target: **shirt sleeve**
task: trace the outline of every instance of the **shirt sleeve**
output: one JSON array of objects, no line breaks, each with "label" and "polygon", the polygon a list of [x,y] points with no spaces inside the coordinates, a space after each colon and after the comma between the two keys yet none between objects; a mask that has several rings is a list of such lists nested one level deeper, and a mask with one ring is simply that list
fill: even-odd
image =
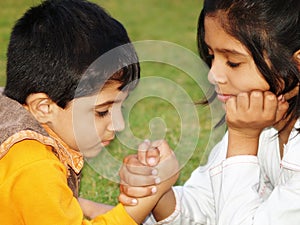
[{"label": "shirt sleeve", "polygon": [[137,225],[136,223],[129,215],[122,204],[118,204],[117,206],[105,214],[97,217],[91,221],[87,221],[87,219],[84,223],[84,225],[95,224],[105,224],[109,225],[113,224],[120,225],[126,224],[127,225]]},{"label": "shirt sleeve", "polygon": [[259,194],[259,185],[261,173],[259,164],[256,156],[236,156],[227,159],[219,165],[211,170],[211,176],[216,206],[216,211],[218,224],[227,225],[298,225],[300,220],[300,188],[300,171],[290,171],[286,168],[282,168],[282,173],[290,173],[291,175],[288,179],[275,187],[269,197],[264,201]]},{"label": "shirt sleeve", "polygon": [[[136,225],[134,221],[126,212],[123,206],[119,205],[107,213],[97,217],[93,220],[89,221],[83,219],[83,214],[77,199],[73,197],[73,193],[67,184],[66,175],[66,169],[62,163],[58,160],[45,152],[46,147],[39,143],[30,143],[30,141],[26,141],[26,145],[22,144],[15,144],[9,153],[9,157],[16,160],[23,155],[23,161],[27,162],[11,173],[7,180],[6,187],[6,191],[9,197],[10,206],[14,211],[15,217],[22,218],[23,224],[38,225],[51,225],[55,224],[66,225],[78,225],[82,224],[89,225],[119,225],[123,224]],[[40,150],[44,155],[37,158],[35,154],[40,154]]]}]

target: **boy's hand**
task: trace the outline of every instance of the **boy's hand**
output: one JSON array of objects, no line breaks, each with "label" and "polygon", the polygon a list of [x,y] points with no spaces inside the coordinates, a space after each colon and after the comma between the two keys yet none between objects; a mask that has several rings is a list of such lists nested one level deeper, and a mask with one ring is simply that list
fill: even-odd
[{"label": "boy's hand", "polygon": [[137,200],[135,198],[150,196],[158,192],[162,194],[168,190],[176,181],[178,177],[179,166],[174,152],[170,148],[166,141],[162,140],[151,142],[147,141],[143,142],[139,147],[138,154],[129,156],[124,159],[124,163],[120,171],[120,176],[121,180],[119,201],[126,205],[133,205],[137,204]]},{"label": "boy's hand", "polygon": [[276,97],[274,94],[268,91],[264,92],[258,91],[254,91],[250,93],[241,93],[236,96],[231,97],[226,103],[226,119],[228,127],[229,137],[229,144],[227,157],[235,155],[246,155],[244,154],[256,155],[257,153],[259,135],[264,128],[271,126],[279,122],[284,116],[288,108],[288,104],[285,100],[283,96]]}]

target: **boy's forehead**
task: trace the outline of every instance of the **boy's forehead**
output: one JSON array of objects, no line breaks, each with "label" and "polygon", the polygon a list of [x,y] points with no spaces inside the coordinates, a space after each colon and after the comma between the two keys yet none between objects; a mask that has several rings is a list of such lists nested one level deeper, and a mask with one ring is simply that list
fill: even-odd
[{"label": "boy's forehead", "polygon": [[95,105],[97,106],[101,105],[105,105],[117,103],[124,101],[128,95],[128,91],[127,90],[125,91],[119,90],[119,85],[115,85],[115,86],[112,87],[112,86],[102,89],[95,97],[96,97],[96,100]]}]

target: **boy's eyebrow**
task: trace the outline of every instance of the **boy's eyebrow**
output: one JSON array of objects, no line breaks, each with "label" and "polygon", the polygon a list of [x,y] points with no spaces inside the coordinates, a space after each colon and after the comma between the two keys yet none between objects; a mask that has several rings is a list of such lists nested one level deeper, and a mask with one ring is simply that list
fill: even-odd
[{"label": "boy's eyebrow", "polygon": [[111,105],[115,103],[119,103],[123,100],[112,100],[114,101],[109,101],[96,105],[95,104],[95,108],[102,107],[109,105]]},{"label": "boy's eyebrow", "polygon": [[120,99],[107,101],[103,103],[96,105],[95,104],[95,108],[102,107],[109,105],[111,105],[115,103],[121,103],[121,102],[126,100],[129,96],[129,94],[126,94],[128,95],[124,98],[126,99]]}]

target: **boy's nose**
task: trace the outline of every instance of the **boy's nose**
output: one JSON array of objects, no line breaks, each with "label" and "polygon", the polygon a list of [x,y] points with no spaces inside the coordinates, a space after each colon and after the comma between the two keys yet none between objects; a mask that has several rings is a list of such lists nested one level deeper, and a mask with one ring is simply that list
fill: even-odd
[{"label": "boy's nose", "polygon": [[125,128],[125,124],[123,116],[121,110],[113,110],[112,117],[111,115],[111,120],[110,124],[108,128],[111,131],[118,132],[124,130]]}]

